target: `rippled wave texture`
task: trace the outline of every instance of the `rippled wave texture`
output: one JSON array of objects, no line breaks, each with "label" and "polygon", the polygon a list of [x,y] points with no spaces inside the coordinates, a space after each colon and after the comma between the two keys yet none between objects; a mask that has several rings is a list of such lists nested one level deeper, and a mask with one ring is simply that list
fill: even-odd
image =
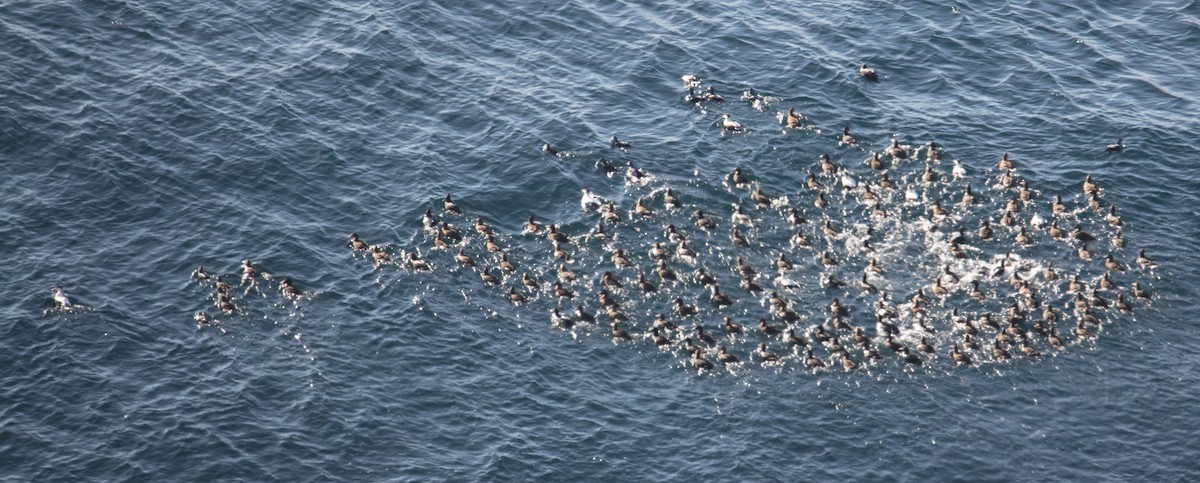
[{"label": "rippled wave texture", "polygon": [[[1186,480],[1196,473],[1197,344],[1194,334],[1198,273],[1197,76],[1187,67],[1200,40],[1200,6],[1193,2],[973,5],[935,2],[794,4],[496,3],[135,3],[86,0],[66,3],[12,2],[0,6],[0,187],[0,281],[0,480],[711,480]],[[418,218],[448,192],[501,233],[517,234],[530,212],[577,235],[595,223],[577,204],[585,187],[628,208],[643,192],[606,176],[591,165],[599,156],[644,168],[696,206],[713,206],[723,221],[738,195],[722,182],[736,165],[796,201],[804,175],[847,123],[865,146],[878,150],[895,136],[913,145],[935,139],[974,173],[986,173],[1005,150],[1042,195],[1076,193],[1084,174],[1092,173],[1123,216],[1127,241],[1155,258],[1154,301],[1105,326],[1104,336],[1033,364],[1024,359],[974,368],[811,373],[788,365],[697,376],[676,353],[551,330],[546,307],[519,311],[467,270],[426,277],[375,268],[346,248],[348,232],[398,251],[426,244]],[[307,295],[294,305],[272,291],[238,293],[243,312],[198,330],[191,314],[212,308],[210,292],[187,279],[198,264],[234,280],[243,257],[277,277],[290,277]],[[731,100],[751,86],[773,101],[761,114],[740,103],[699,110],[682,102],[679,77],[694,72]],[[808,130],[781,131],[773,111],[794,106],[807,117]],[[55,314],[48,288],[63,285],[83,310]],[[713,124],[728,111],[750,132],[728,137]],[[612,133],[636,143],[627,154],[607,148]],[[544,141],[575,154],[558,160],[540,153]],[[861,62],[879,69],[878,84],[857,77]],[[540,258],[544,242],[516,241]],[[1118,155],[1103,150],[1118,137],[1128,146]],[[836,160],[858,163],[862,152]]]}]

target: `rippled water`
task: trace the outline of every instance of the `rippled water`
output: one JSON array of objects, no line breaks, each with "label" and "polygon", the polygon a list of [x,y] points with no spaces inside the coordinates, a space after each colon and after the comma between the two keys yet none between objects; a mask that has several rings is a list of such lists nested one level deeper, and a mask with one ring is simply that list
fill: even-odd
[{"label": "rippled water", "polygon": [[[9,2],[0,6],[0,156],[6,169],[0,206],[0,315],[0,475],[6,480],[222,479],[465,480],[851,480],[1186,480],[1196,473],[1199,345],[1193,335],[1198,260],[1197,75],[1187,67],[1200,40],[1200,9],[1195,2],[973,5],[955,2],[790,4],[488,3],[129,3],[86,0],[68,3]],[[788,248],[789,229],[776,209],[758,209],[726,177],[735,166],[815,220],[803,180],[823,151],[864,181],[873,177],[860,161],[895,138],[915,147],[933,139],[946,148],[939,172],[949,175],[948,159],[962,160],[994,217],[1007,194],[991,189],[1000,152],[1010,152],[1045,217],[1053,193],[1080,209],[1079,182],[1091,172],[1124,219],[1125,264],[1143,247],[1161,268],[1117,276],[1121,285],[1140,279],[1155,295],[1128,315],[1107,316],[1100,338],[1042,357],[956,368],[945,359],[949,335],[938,333],[939,355],[919,369],[906,368],[891,355],[870,370],[810,372],[796,360],[695,374],[682,350],[660,351],[647,341],[613,344],[603,328],[566,332],[550,328],[550,295],[514,308],[500,288],[483,288],[477,272],[455,268],[451,252],[432,252],[419,216],[451,192],[466,214],[450,221],[467,233],[474,215],[485,217],[520,268],[549,281],[555,275],[545,238],[519,235],[528,214],[580,236],[597,221],[578,206],[580,188],[616,201],[625,215],[639,196],[659,210],[664,186],[678,192],[686,208],[614,229],[643,272],[651,268],[645,245],[670,221],[683,226],[736,305],[691,319],[715,332],[725,312],[747,325],[768,312],[761,299],[738,289],[731,259],[741,253],[761,272],[785,249],[806,288],[788,293],[811,327],[834,295],[853,305],[852,323],[870,328],[869,296],[819,288],[815,254]],[[877,245],[902,272],[884,276],[899,304],[937,272],[938,259],[915,224],[922,209],[893,202],[900,215],[883,223]],[[235,283],[244,257],[274,276],[260,291],[236,289],[237,315],[216,314],[206,288],[188,279],[199,264]],[[428,275],[373,264],[345,246],[352,230],[395,255],[418,248],[438,269]],[[1109,247],[1102,236],[1089,266],[1043,235],[1031,249],[1013,251],[1032,267],[1047,261],[1094,276]],[[604,245],[576,245],[571,267],[585,279],[573,287],[595,311],[596,272],[612,268]],[[682,283],[651,299],[622,292],[639,331],[676,296],[704,302],[700,286]],[[741,201],[758,223],[749,249],[737,252],[727,238],[731,204]],[[872,221],[851,198],[834,191],[832,220],[860,235]],[[680,75],[695,74],[728,100],[700,108],[683,103]],[[634,187],[593,167],[599,157],[652,172],[654,181]],[[705,237],[690,225],[693,206],[710,213],[722,228]],[[833,244],[850,261],[831,272],[853,283],[865,257]],[[805,130],[783,130],[774,114],[794,106],[806,117]],[[48,288],[62,285],[82,308],[56,313]],[[290,277],[306,295],[295,304],[277,295],[279,278]],[[762,113],[735,99],[750,86],[771,100]],[[748,128],[746,134],[724,134],[713,124],[726,111]],[[834,136],[849,124],[864,149],[839,147]],[[726,343],[745,361],[761,335]],[[860,80],[855,69],[863,61],[879,69],[879,83]],[[1099,213],[1076,215],[1099,235],[1108,234]],[[1004,252],[999,240],[977,254],[982,267]],[[197,329],[191,315],[206,310],[221,324]],[[465,249],[479,260],[489,260],[473,232]],[[894,171],[912,182],[923,164],[915,161]],[[607,148],[612,134],[635,143],[628,152]],[[562,159],[541,153],[543,142],[571,152]],[[1103,150],[1120,136],[1128,147],[1117,155]],[[979,212],[955,216],[973,232]],[[962,301],[959,294],[936,307],[940,315]]]}]

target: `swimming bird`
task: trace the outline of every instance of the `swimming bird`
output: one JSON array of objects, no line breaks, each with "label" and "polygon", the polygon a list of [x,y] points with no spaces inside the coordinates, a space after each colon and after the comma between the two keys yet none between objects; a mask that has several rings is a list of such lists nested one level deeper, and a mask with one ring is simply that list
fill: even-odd
[{"label": "swimming bird", "polygon": [[694,263],[698,255],[695,251],[691,250],[686,240],[684,240],[679,242],[675,254],[681,260],[687,263]]},{"label": "swimming bird", "polygon": [[640,216],[645,217],[650,217],[654,214],[652,210],[644,205],[643,198],[639,197],[636,201],[633,209],[633,213]]},{"label": "swimming bird", "polygon": [[758,321],[758,327],[760,331],[765,336],[769,337],[774,336],[780,334],[780,330],[776,327],[768,324],[765,319],[761,318]]},{"label": "swimming bird", "polygon": [[50,289],[52,295],[52,299],[54,300],[56,308],[62,310],[69,310],[73,308],[72,300],[60,286],[55,286]]},{"label": "swimming bird", "polygon": [[831,161],[828,154],[822,153],[819,159],[819,166],[821,170],[822,174],[828,176],[836,174],[838,170],[837,166]]},{"label": "swimming bird", "polygon": [[491,253],[498,253],[502,252],[500,245],[494,241],[492,234],[484,234],[484,240],[485,250]]},{"label": "swimming bird", "polygon": [[295,287],[292,281],[288,278],[283,278],[280,282],[280,290],[283,297],[290,300],[297,300],[301,295],[301,291]]},{"label": "swimming bird", "polygon": [[797,347],[807,347],[808,341],[801,336],[797,335],[793,329],[788,329],[784,335],[784,339],[790,346]]},{"label": "swimming bird", "polygon": [[1122,293],[1118,293],[1117,298],[1114,303],[1114,307],[1123,312],[1128,312],[1132,310],[1130,305],[1128,303],[1124,298]]},{"label": "swimming bird", "polygon": [[1034,194],[1032,190],[1030,189],[1026,180],[1022,178],[1020,182],[1020,188],[1018,192],[1017,199],[1023,202],[1028,202],[1032,200]]},{"label": "swimming bird", "polygon": [[1019,245],[1023,246],[1027,246],[1032,244],[1032,239],[1028,235],[1025,230],[1024,226],[1021,226],[1015,240]]},{"label": "swimming bird", "polygon": [[601,285],[608,288],[619,289],[623,287],[620,281],[616,279],[610,271],[605,271],[601,277]]},{"label": "swimming bird", "polygon": [[252,285],[256,282],[259,276],[259,272],[252,264],[249,259],[243,259],[241,263],[243,271],[241,282],[244,284],[249,283]]},{"label": "swimming bird", "polygon": [[650,257],[656,260],[664,260],[670,258],[670,252],[665,248],[661,242],[655,242],[652,246],[649,252]]},{"label": "swimming bird", "polygon": [[869,293],[877,293],[878,289],[868,281],[868,277],[866,273],[863,273],[859,284],[859,288],[863,291]]},{"label": "swimming bird", "polygon": [[856,141],[853,135],[850,133],[849,126],[845,126],[842,134],[840,137],[840,143],[844,145],[855,145]]},{"label": "swimming bird", "polygon": [[927,143],[926,156],[926,161],[938,161],[940,157],[939,145],[935,142],[931,140]]},{"label": "swimming bird", "polygon": [[446,222],[442,221],[439,226],[438,233],[440,236],[455,243],[461,241],[463,237],[458,231]]},{"label": "swimming bird", "polygon": [[740,362],[738,358],[732,354],[727,351],[726,347],[722,345],[718,349],[718,358],[723,364],[727,365],[732,364],[736,364]]},{"label": "swimming bird", "polygon": [[728,337],[734,334],[738,334],[745,333],[741,325],[731,321],[730,317],[724,316],[723,318],[722,327]]},{"label": "swimming bird", "polygon": [[631,340],[632,338],[628,332],[620,328],[617,321],[612,321],[610,325],[610,337],[615,340]]},{"label": "swimming bird", "polygon": [[695,217],[695,222],[697,226],[704,230],[710,231],[716,228],[716,223],[705,217],[704,213],[700,210],[696,210],[694,213]]},{"label": "swimming bird", "polygon": [[1120,263],[1116,261],[1110,252],[1105,259],[1105,266],[1106,270],[1111,271],[1124,271],[1124,266]]},{"label": "swimming bird", "polygon": [[814,355],[811,349],[805,349],[805,365],[812,369],[818,369],[825,368],[826,364],[819,358]]},{"label": "swimming bird", "polygon": [[443,208],[446,213],[461,214],[461,210],[454,201],[452,201],[450,194],[447,194],[443,200]]},{"label": "swimming bird", "polygon": [[[349,237],[350,241],[349,242],[351,248],[355,251],[366,251],[369,249],[369,245],[359,239],[359,235],[355,232],[352,232]],[[203,273],[203,267],[201,267],[197,270],[201,273]],[[205,274],[205,280],[208,276]],[[195,276],[196,272],[192,275]]]},{"label": "swimming bird", "polygon": [[1008,171],[1013,169],[1013,162],[1010,160],[1007,152],[1004,152],[1001,159],[998,163],[998,169],[1004,171]]},{"label": "swimming bird", "polygon": [[1085,194],[1089,194],[1098,192],[1099,188],[1098,184],[1094,183],[1091,178],[1091,174],[1085,175],[1085,179],[1082,185],[1082,189]]},{"label": "swimming bird", "polygon": [[953,165],[952,170],[952,178],[956,180],[963,179],[967,177],[966,171],[958,159],[951,160]]},{"label": "swimming bird", "polygon": [[552,156],[560,157],[564,157],[566,153],[565,151],[561,151],[552,147],[549,143],[543,143],[542,150],[545,154]]},{"label": "swimming bird", "polygon": [[590,192],[588,189],[582,189],[582,194],[580,202],[581,207],[584,211],[599,209],[603,204],[604,200]]},{"label": "swimming bird", "polygon": [[742,256],[738,256],[735,260],[735,269],[743,276],[754,276],[756,273],[752,266],[745,262]]},{"label": "swimming bird", "polygon": [[490,285],[499,285],[500,283],[499,278],[492,274],[490,272],[488,267],[484,267],[480,273],[481,279],[485,284]]},{"label": "swimming bird", "polygon": [[690,362],[697,371],[705,371],[713,369],[713,364],[703,357],[703,349],[691,354]]},{"label": "swimming bird", "polygon": [[750,183],[750,180],[745,176],[740,167],[735,167],[730,174],[730,182],[733,186],[740,187],[744,187]]},{"label": "swimming bird", "polygon": [[933,345],[929,343],[925,337],[921,337],[917,347],[919,351],[932,354],[935,353],[935,349]]},{"label": "swimming bird", "polygon": [[626,150],[631,148],[632,144],[626,141],[620,141],[614,133],[610,138],[610,149],[621,149]]},{"label": "swimming bird", "polygon": [[595,167],[603,171],[610,177],[617,171],[616,166],[611,163],[611,162],[604,158],[600,158],[595,164]]},{"label": "swimming bird", "polygon": [[1119,138],[1117,142],[1113,144],[1106,145],[1105,151],[1110,153],[1113,152],[1119,152],[1123,150],[1124,146],[1122,138]]},{"label": "swimming bird", "polygon": [[740,233],[738,227],[734,226],[732,229],[730,237],[733,245],[738,246],[748,247],[749,243],[747,239]]},{"label": "swimming bird", "polygon": [[1110,226],[1114,227],[1119,227],[1123,224],[1120,218],[1116,213],[1116,205],[1110,205],[1109,213],[1105,217],[1106,222],[1108,222]]},{"label": "swimming bird", "polygon": [[1152,260],[1147,257],[1144,252],[1144,249],[1140,249],[1137,257],[1136,262],[1141,268],[1146,269],[1153,269],[1157,268],[1157,264]]},{"label": "swimming bird", "polygon": [[822,209],[826,208],[829,204],[825,198],[823,192],[818,192],[818,193],[813,203],[816,208]]},{"label": "swimming bird", "polygon": [[775,268],[780,271],[791,270],[793,267],[792,263],[787,260],[784,252],[780,252],[779,256],[775,261]]},{"label": "swimming bird", "polygon": [[604,222],[615,224],[622,221],[622,217],[617,211],[615,205],[612,201],[608,201],[601,206],[600,210],[601,217]]},{"label": "swimming bird", "polygon": [[678,207],[678,201],[673,192],[669,187],[664,191],[663,200],[664,208],[668,210],[672,210]]},{"label": "swimming bird", "polygon": [[717,280],[713,276],[702,267],[700,267],[695,271],[695,275],[696,281],[700,283],[702,286],[717,285]]},{"label": "swimming bird", "polygon": [[904,196],[905,202],[910,203],[915,203],[920,200],[920,196],[916,189],[912,186],[908,186],[905,190]]},{"label": "swimming bird", "polygon": [[444,240],[440,234],[436,234],[433,243],[433,248],[439,250],[448,249],[448,244]]},{"label": "swimming bird", "polygon": [[561,285],[561,282],[555,282],[553,288],[555,296],[561,299],[572,299],[576,296],[573,292],[566,288]]},{"label": "swimming bird", "polygon": [[200,265],[190,274],[190,278],[194,279],[201,285],[205,285],[210,279],[210,274],[206,271],[202,265]]},{"label": "swimming bird", "polygon": [[938,181],[939,177],[937,173],[933,169],[931,165],[926,165],[924,172],[922,174],[921,178],[924,183],[932,183]]},{"label": "swimming bird", "polygon": [[652,329],[652,334],[651,338],[656,347],[668,346],[671,342],[668,336],[664,335],[658,328]]},{"label": "swimming bird", "polygon": [[773,201],[771,197],[767,195],[762,192],[761,187],[756,187],[751,195],[751,199],[755,202],[757,206],[761,207],[765,207],[770,205]]},{"label": "swimming bird", "polygon": [[552,318],[551,316],[551,326],[557,328],[567,330],[573,328],[575,324],[574,320],[560,313],[557,307],[551,309]]},{"label": "swimming bird", "polygon": [[673,311],[680,316],[684,317],[697,314],[698,310],[695,305],[686,304],[682,299],[677,297],[673,302]]},{"label": "swimming bird", "polygon": [[1144,290],[1140,287],[1139,283],[1133,282],[1131,285],[1131,293],[1134,298],[1150,298],[1150,294]]},{"label": "swimming bird", "polygon": [[889,179],[888,173],[884,172],[881,177],[878,183],[881,189],[892,189],[896,188],[895,183]]},{"label": "swimming bird", "polygon": [[560,232],[555,224],[552,224],[547,227],[546,237],[552,242],[567,243],[570,241],[568,236],[564,233]]},{"label": "swimming bird", "polygon": [[[408,268],[411,268],[417,272],[430,272],[433,268],[431,265],[413,251],[408,253]],[[391,257],[384,253],[382,249],[379,249],[379,245],[375,245],[373,255],[376,260],[376,264],[387,262],[391,262]]]},{"label": "swimming bird", "polygon": [[806,179],[806,184],[808,188],[813,190],[820,191],[824,190],[825,188],[815,177],[813,174],[809,173]]},{"label": "swimming bird", "polygon": [[1081,242],[1085,244],[1096,240],[1095,236],[1083,231],[1081,224],[1077,223],[1071,231],[1070,236],[1076,240]]},{"label": "swimming bird", "polygon": [[[552,254],[554,259],[563,260],[570,260],[570,253],[566,249],[563,244],[556,240],[552,242]],[[511,263],[510,266],[507,270],[511,272]],[[506,256],[502,253],[502,259]],[[505,259],[502,261],[507,262],[507,260]]]},{"label": "swimming bird", "polygon": [[766,364],[769,363],[775,363],[779,361],[779,356],[768,349],[765,343],[761,343],[756,347],[755,355],[758,356],[762,363]]},{"label": "swimming bird", "polygon": [[576,280],[576,274],[565,267],[565,264],[560,264],[557,271],[557,278],[564,282],[571,282]]},{"label": "swimming bird", "polygon": [[528,218],[526,223],[523,229],[523,233],[530,234],[539,234],[541,230],[541,224],[535,220],[535,216],[531,214]]},{"label": "swimming bird", "polygon": [[510,302],[514,304],[518,304],[526,303],[526,297],[521,293],[516,291],[516,287],[509,287],[509,294]]},{"label": "swimming bird", "polygon": [[739,224],[747,226],[753,226],[753,219],[745,214],[740,204],[734,206],[733,212],[731,216],[731,221],[735,224]]},{"label": "swimming bird", "polygon": [[657,287],[645,279],[643,274],[640,271],[637,276],[636,284],[641,291],[645,294],[653,293],[657,291]]},{"label": "swimming bird", "polygon": [[521,278],[521,282],[522,286],[535,290],[539,288],[540,284],[537,279],[533,278],[527,272],[522,274]]},{"label": "swimming bird", "polygon": [[802,121],[800,116],[796,112],[795,108],[791,107],[788,112],[784,119],[785,123],[788,127],[797,128],[802,125]]},{"label": "swimming bird", "polygon": [[615,249],[611,256],[611,259],[617,269],[631,267],[634,265],[626,258],[622,249]]},{"label": "swimming bird", "polygon": [[422,217],[422,225],[424,229],[428,231],[432,231],[436,230],[437,226],[437,221],[433,216],[431,208],[427,208]]},{"label": "swimming bird", "polygon": [[958,365],[970,365],[972,362],[969,356],[962,353],[958,345],[959,344],[954,344],[950,352],[950,356],[953,361]]},{"label": "swimming bird", "polygon": [[718,122],[722,130],[729,132],[739,132],[743,131],[743,127],[739,122],[732,120],[730,114],[726,113],[722,115],[722,119]]},{"label": "swimming bird", "polygon": [[992,350],[993,358],[999,361],[1006,361],[1011,359],[1011,354],[1002,346],[1000,341],[994,341]]},{"label": "swimming bird", "polygon": [[678,329],[678,325],[671,321],[666,318],[664,314],[658,313],[652,323],[652,327],[656,329],[663,330],[674,330]]},{"label": "swimming bird", "polygon": [[645,181],[649,175],[642,171],[631,162],[630,162],[626,170],[625,178],[628,183],[639,183]]},{"label": "swimming bird", "polygon": [[665,282],[672,281],[676,281],[677,277],[674,271],[667,267],[665,260],[660,259],[656,261],[655,271],[659,278]]},{"label": "swimming bird", "polygon": [[225,294],[229,292],[229,287],[227,283],[223,281],[222,277],[220,275],[216,275],[214,285],[214,289],[217,294]]},{"label": "swimming bird", "polygon": [[907,150],[898,144],[898,139],[893,138],[892,143],[889,147],[885,149],[885,152],[891,156],[896,159],[907,159]]},{"label": "swimming bird", "polygon": [[869,165],[873,171],[880,171],[886,168],[886,167],[882,161],[879,153],[873,153],[871,157],[866,159],[864,163]]},{"label": "swimming bird", "polygon": [[707,87],[705,94],[705,100],[709,102],[724,102],[724,98],[721,96],[715,93],[715,88],[711,85]]},{"label": "swimming bird", "polygon": [[978,237],[983,240],[991,239],[993,233],[992,229],[986,218],[980,221],[980,227],[978,231]]},{"label": "swimming bird", "polygon": [[872,81],[879,81],[878,76],[876,70],[868,66],[865,63],[860,65],[858,72],[860,76],[867,80]]},{"label": "swimming bird", "polygon": [[856,178],[852,175],[844,171],[843,171],[840,177],[840,181],[843,187],[848,190],[852,190],[858,187],[858,182]]}]

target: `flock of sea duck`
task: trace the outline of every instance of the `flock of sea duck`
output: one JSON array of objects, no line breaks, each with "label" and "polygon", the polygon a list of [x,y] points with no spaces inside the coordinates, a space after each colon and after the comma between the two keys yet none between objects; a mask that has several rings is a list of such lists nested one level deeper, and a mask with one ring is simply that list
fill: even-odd
[{"label": "flock of sea duck", "polygon": [[[447,194],[438,215],[428,208],[422,218],[428,260],[415,250],[403,252],[397,264],[412,272],[467,269],[517,307],[547,306],[549,326],[578,333],[600,332],[619,344],[645,344],[676,353],[700,371],[751,361],[769,365],[796,364],[813,370],[837,365],[849,371],[881,363],[920,365],[943,359],[956,366],[1037,357],[1096,337],[1110,314],[1130,311],[1150,294],[1136,281],[1139,274],[1156,266],[1142,251],[1130,259],[1115,206],[1105,202],[1100,186],[1090,175],[1083,180],[1078,201],[1048,200],[1017,173],[1016,162],[1004,152],[992,168],[972,176],[962,162],[953,159],[951,173],[942,173],[943,146],[931,142],[915,150],[895,140],[863,161],[819,155],[802,187],[766,186],[738,166],[725,180],[740,200],[728,208],[700,206],[687,200],[688,194],[666,186],[651,187],[623,208],[584,189],[580,203],[593,228],[569,233],[530,214],[520,234],[499,234],[480,216],[467,214]],[[391,255],[351,234],[350,249],[370,253],[376,265],[391,263]],[[1102,232],[1110,248],[1092,255]],[[842,145],[856,145],[847,127],[839,139]]]},{"label": "flock of sea duck", "polygon": [[[203,266],[197,267],[189,277],[201,287],[211,288],[213,293],[208,297],[218,313],[229,316],[242,312],[238,302],[254,291],[266,298],[268,290],[264,284],[273,282],[275,278],[269,273],[260,271],[249,259],[243,259],[240,264],[241,275],[236,287],[241,290],[239,294],[220,274],[209,273]],[[303,295],[290,278],[280,278],[275,288],[283,299],[293,303],[301,299]],[[193,318],[198,328],[221,325],[219,320],[209,316],[207,312],[201,310],[194,313]]]},{"label": "flock of sea duck", "polygon": [[[723,181],[737,201],[730,206],[703,206],[687,187],[665,186],[630,162],[625,172],[626,189],[634,202],[622,207],[585,189],[579,203],[591,228],[567,230],[529,215],[519,233],[504,233],[463,209],[448,195],[421,217],[422,246],[396,252],[387,244],[370,244],[351,232],[347,248],[372,261],[376,268],[393,265],[414,274],[439,271],[474,272],[481,284],[523,310],[543,306],[550,326],[578,334],[599,333],[619,345],[644,344],[677,354],[700,372],[749,362],[819,369],[837,365],[850,372],[879,364],[922,365],[943,361],[956,365],[1004,362],[1016,356],[1031,359],[1096,337],[1116,314],[1130,311],[1151,295],[1137,277],[1157,266],[1141,249],[1132,258],[1116,206],[1106,201],[1098,181],[1087,175],[1075,196],[1047,196],[1033,189],[1006,152],[991,167],[971,166],[954,159],[945,173],[946,148],[932,141],[915,149],[895,139],[860,160],[862,144],[845,126],[835,140],[842,154],[817,153],[800,186],[769,186],[739,166]],[[221,277],[199,268],[191,275],[201,286],[212,287],[211,301],[221,314],[238,314],[238,302],[253,290],[265,296],[263,283],[273,278],[243,259],[239,297]],[[693,104],[724,102],[712,86],[702,89],[698,78],[686,76],[686,102]],[[302,293],[286,278],[275,287],[284,299],[295,301]],[[777,119],[788,128],[808,121],[791,108]],[[71,309],[71,299],[57,286],[52,293],[58,309]],[[746,129],[726,113],[717,125],[726,132]],[[741,98],[757,110],[766,98],[749,89]],[[608,149],[628,152],[634,145],[613,135]],[[617,168],[601,157],[596,167],[611,175]],[[202,311],[194,316],[199,326],[215,323]],[[542,150],[551,155],[563,155],[547,144]]]}]

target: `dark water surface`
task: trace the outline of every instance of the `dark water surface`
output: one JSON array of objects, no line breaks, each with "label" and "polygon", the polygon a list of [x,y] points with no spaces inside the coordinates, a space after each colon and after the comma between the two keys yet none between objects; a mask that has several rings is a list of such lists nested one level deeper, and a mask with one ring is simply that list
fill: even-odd
[{"label": "dark water surface", "polygon": [[[1200,344],[1195,335],[1200,256],[1199,76],[1200,4],[1188,1],[987,4],[983,2],[731,2],[677,6],[630,2],[119,2],[0,2],[0,255],[0,480],[97,480],[551,480],[1182,481],[1196,478],[1200,453]],[[740,290],[733,259],[744,255],[769,291],[780,251],[800,266],[789,273],[802,287],[787,291],[803,332],[825,320],[832,296],[851,305],[850,321],[874,334],[873,301],[853,284],[872,255],[890,270],[874,280],[902,306],[946,264],[977,279],[1010,249],[1027,275],[1050,264],[1093,283],[1109,250],[1132,269],[1113,276],[1126,298],[1135,280],[1154,295],[1127,315],[1104,309],[1095,341],[1077,339],[1066,282],[1035,284],[1041,298],[1060,312],[1061,352],[1034,338],[1044,357],[994,361],[985,343],[970,368],[949,363],[950,310],[1000,313],[1015,296],[1004,281],[983,279],[990,301],[972,305],[961,283],[929,312],[937,354],[914,370],[884,348],[884,362],[857,371],[809,371],[779,338],[765,339],[752,326],[769,313],[763,295]],[[980,218],[996,219],[1013,192],[994,187],[1005,150],[1038,197],[1018,215],[1023,226],[1058,193],[1072,208],[1061,225],[1080,223],[1098,236],[1091,263],[1032,226],[1035,245],[1020,249],[1007,227],[961,262],[946,258],[946,234],[961,223],[973,235]],[[823,152],[864,183],[878,178],[860,161],[895,138],[915,149],[933,139],[944,147],[940,184],[919,184],[924,156],[892,168],[894,181],[919,189],[923,202],[904,204],[900,191],[885,194],[889,216],[877,220],[832,177],[822,177],[834,206],[816,211],[803,181]],[[556,267],[546,238],[520,234],[529,213],[576,238],[600,218],[578,205],[581,188],[615,201],[625,218],[609,244],[578,237],[571,246],[577,301],[557,303],[549,289]],[[451,251],[434,251],[419,217],[451,192],[466,214],[444,217],[467,236],[462,248],[481,264],[496,265],[471,223],[482,215],[519,268],[498,287],[484,287],[477,271],[456,267]],[[666,312],[686,327],[701,325],[718,336],[724,314],[747,326],[747,335],[723,341],[746,365],[696,374],[678,343],[662,351],[644,337],[656,312]],[[670,262],[683,277],[700,265],[714,272],[735,305],[717,310],[697,283],[662,284],[660,294],[643,298],[630,287],[639,269],[659,284],[647,249],[668,222],[681,227],[699,254],[695,263]],[[619,271],[633,342],[613,343],[605,324],[568,331],[550,328],[550,307],[598,309],[596,281],[614,247],[625,248],[638,268]],[[770,193],[805,213],[817,252],[792,248],[782,206],[758,209],[726,176],[738,165]],[[417,248],[436,269],[417,274],[395,263],[377,267],[345,244],[354,230],[396,258]],[[1079,186],[1089,172],[1101,184],[1103,204],[1119,206],[1127,248],[1112,249],[1103,213],[1088,210]],[[936,234],[924,234],[921,215],[933,199],[951,205],[968,182],[981,198],[976,208],[957,208]],[[222,315],[189,273],[199,265],[233,283],[236,314]],[[734,248],[728,239],[731,205],[741,203],[755,220],[749,248]],[[692,73],[726,97],[725,103],[686,104],[680,77]],[[515,308],[504,293],[525,271],[542,279],[543,289]],[[654,176],[643,184],[628,184],[593,167],[603,156],[623,171],[631,162]],[[273,276],[254,289],[237,286],[243,257]],[[80,307],[66,314],[52,309],[49,287],[61,285]],[[750,355],[759,341],[785,356],[781,365],[760,366]],[[782,129],[775,115],[793,106],[806,117],[804,129]],[[692,225],[692,209],[702,209],[721,225],[710,236]],[[305,295],[294,304],[278,293],[280,278],[291,278]],[[669,314],[674,297],[702,306],[697,317]],[[737,98],[749,86],[768,98],[761,113]],[[647,220],[627,219],[639,196],[659,213]],[[724,134],[714,124],[726,112],[748,131]],[[904,316],[901,341],[916,347],[915,316]],[[828,218],[846,233],[831,241],[820,236],[819,223]],[[961,159],[971,181],[950,181],[950,159]],[[660,201],[669,186],[685,207],[667,212]],[[849,124],[860,146],[839,146],[835,135]],[[820,287],[823,273],[852,282],[845,290]],[[1134,258],[1141,247],[1160,267],[1138,271]],[[827,249],[844,263],[824,270],[815,258]],[[863,61],[879,69],[877,84],[856,75]],[[870,226],[877,254],[855,251]],[[220,322],[199,329],[191,317],[200,309]],[[629,151],[609,149],[612,134],[635,143]],[[541,153],[543,141],[571,153],[563,158]],[[1121,136],[1127,146],[1120,154],[1103,150]],[[827,365],[841,363],[817,347]]]}]

